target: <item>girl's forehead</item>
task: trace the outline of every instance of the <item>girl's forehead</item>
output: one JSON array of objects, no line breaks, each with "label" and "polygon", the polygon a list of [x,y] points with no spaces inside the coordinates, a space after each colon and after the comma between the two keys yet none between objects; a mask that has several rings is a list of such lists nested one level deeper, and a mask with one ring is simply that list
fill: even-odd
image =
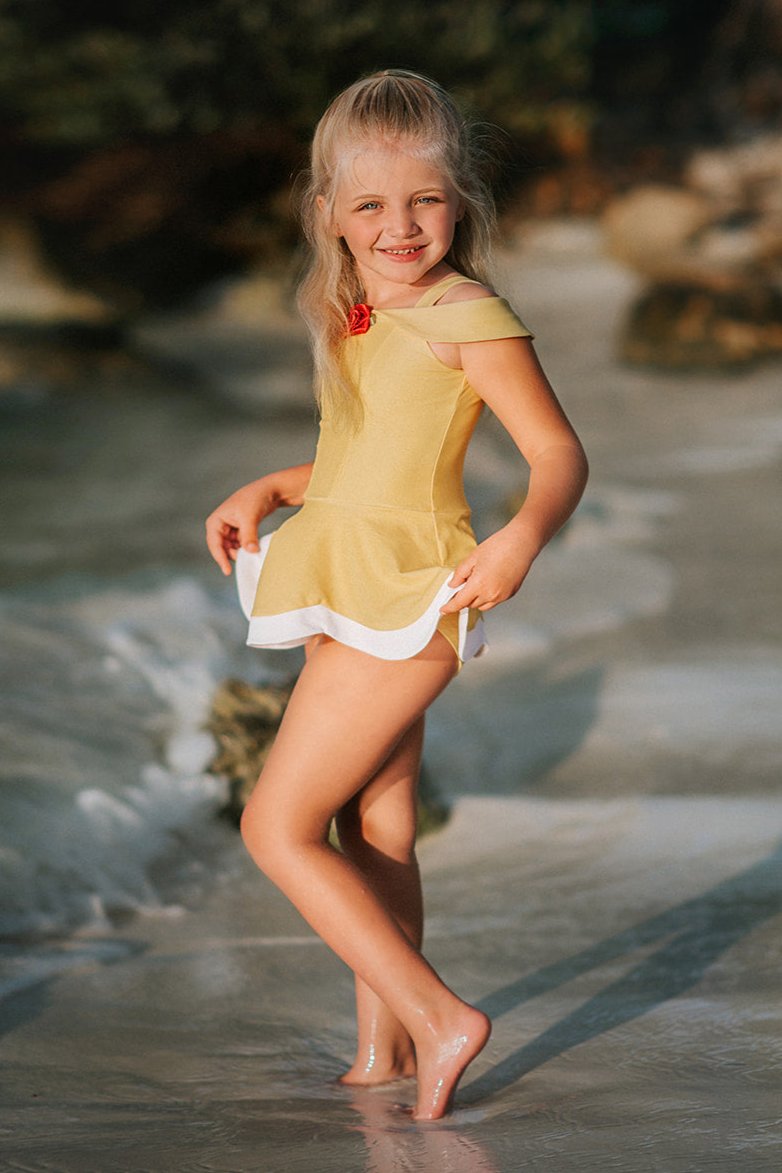
[{"label": "girl's forehead", "polygon": [[432,149],[421,148],[414,144],[398,144],[368,143],[344,152],[341,156],[336,176],[338,186],[342,191],[353,188],[364,189],[370,188],[377,193],[388,187],[404,186],[410,184],[414,187],[429,184],[440,186],[450,186],[448,174]]}]

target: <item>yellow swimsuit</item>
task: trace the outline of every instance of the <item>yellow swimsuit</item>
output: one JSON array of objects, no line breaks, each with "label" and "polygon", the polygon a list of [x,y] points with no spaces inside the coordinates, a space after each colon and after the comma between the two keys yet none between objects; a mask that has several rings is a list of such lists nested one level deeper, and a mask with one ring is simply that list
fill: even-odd
[{"label": "yellow swimsuit", "polygon": [[485,642],[480,612],[464,609],[455,616],[440,616],[439,610],[457,591],[447,585],[454,568],[476,545],[462,483],[464,456],[483,404],[462,373],[437,360],[428,343],[457,343],[531,335],[503,298],[492,297],[435,305],[449,287],[469,279],[453,274],[429,289],[414,308],[373,310],[369,331],[346,339],[345,363],[362,396],[365,416],[359,433],[334,427],[327,415],[322,420],[314,465],[302,508],[262,541],[258,555],[239,551],[237,574],[240,597],[250,620],[248,645],[281,649],[296,646],[318,632],[384,659],[407,659],[422,650],[439,627],[462,662],[477,653]]}]

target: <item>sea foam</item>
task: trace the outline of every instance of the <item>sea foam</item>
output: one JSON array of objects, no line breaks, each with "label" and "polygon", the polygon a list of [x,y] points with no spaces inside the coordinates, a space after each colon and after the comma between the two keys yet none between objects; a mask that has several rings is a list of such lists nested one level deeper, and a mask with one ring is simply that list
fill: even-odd
[{"label": "sea foam", "polygon": [[56,933],[87,923],[99,924],[118,911],[165,908],[168,898],[153,874],[160,861],[178,856],[184,870],[200,870],[191,837],[200,835],[224,799],[224,783],[207,771],[215,747],[204,727],[214,687],[224,673],[231,642],[219,628],[233,620],[226,601],[212,597],[193,580],[181,577],[158,587],[93,589],[74,598],[5,599],[0,614],[5,649],[6,701],[1,719],[6,741],[3,821],[0,836],[0,930],[5,935]]}]

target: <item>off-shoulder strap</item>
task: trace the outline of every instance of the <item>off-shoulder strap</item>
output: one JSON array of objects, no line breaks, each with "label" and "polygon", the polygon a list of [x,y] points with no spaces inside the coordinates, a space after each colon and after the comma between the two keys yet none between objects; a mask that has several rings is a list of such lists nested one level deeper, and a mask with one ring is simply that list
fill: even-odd
[{"label": "off-shoulder strap", "polygon": [[405,330],[418,336],[429,342],[462,343],[516,337],[534,337],[533,333],[522,323],[505,298],[493,296],[435,305],[379,310],[374,311],[385,316]]},{"label": "off-shoulder strap", "polygon": [[454,286],[461,284],[480,284],[474,280],[457,273],[452,273],[428,288],[423,295],[416,303],[414,308],[419,308],[432,306],[441,299],[448,290]]}]

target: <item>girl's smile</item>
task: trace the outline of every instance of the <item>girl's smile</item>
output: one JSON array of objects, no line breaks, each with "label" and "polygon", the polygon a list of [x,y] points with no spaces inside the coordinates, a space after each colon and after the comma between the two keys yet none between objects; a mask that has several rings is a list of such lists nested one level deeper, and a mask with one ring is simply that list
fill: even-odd
[{"label": "girl's smile", "polygon": [[351,163],[338,186],[334,209],[334,231],[343,239],[354,258],[367,300],[377,305],[405,304],[410,296],[401,286],[419,290],[449,272],[445,259],[451,247],[456,224],[463,214],[461,201],[447,177],[434,164],[400,148],[387,147],[361,152]]},{"label": "girl's smile", "polygon": [[408,261],[416,259],[423,253],[424,246],[420,245],[404,249],[386,249],[380,250],[390,257],[398,261]]}]

